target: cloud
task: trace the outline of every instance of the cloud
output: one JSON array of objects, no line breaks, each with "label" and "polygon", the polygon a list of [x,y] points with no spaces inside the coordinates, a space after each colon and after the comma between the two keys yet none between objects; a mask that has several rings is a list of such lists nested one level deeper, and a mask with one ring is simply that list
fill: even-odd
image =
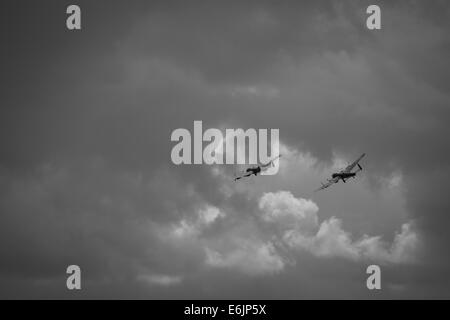
[{"label": "cloud", "polygon": [[284,191],[266,193],[259,199],[259,207],[262,211],[262,220],[278,225],[280,239],[291,248],[302,249],[307,251],[318,257],[341,257],[353,260],[369,260],[381,263],[406,263],[413,262],[419,248],[419,237],[412,227],[412,223],[403,224],[401,232],[395,236],[393,242],[390,246],[378,236],[369,237],[365,235],[360,239],[353,242],[351,234],[343,229],[341,220],[333,217],[324,221],[319,225],[317,214],[319,209],[315,203],[309,200],[295,198],[290,192]]},{"label": "cloud", "polygon": [[[411,222],[403,224],[400,233],[395,234],[392,244],[383,240],[381,236],[372,236],[364,235],[355,241],[351,233],[344,230],[340,219],[332,217],[319,223],[318,213],[319,207],[312,200],[294,197],[289,191],[265,192],[260,197],[255,199],[258,205],[255,209],[256,219],[239,219],[235,225],[230,222],[237,217],[232,214],[227,214],[213,206],[209,205],[197,211],[194,219],[189,220],[183,219],[173,226],[170,232],[163,235],[185,248],[188,243],[204,250],[203,263],[210,268],[232,270],[248,275],[257,276],[280,273],[289,265],[293,265],[302,260],[301,256],[307,252],[318,258],[341,258],[354,262],[374,262],[385,265],[414,263],[421,245],[420,239]],[[206,232],[216,225],[220,218],[227,227],[213,232]]]},{"label": "cloud", "polygon": [[387,263],[411,263],[415,262],[418,251],[421,247],[420,238],[417,232],[414,231],[411,223],[406,223],[401,226],[401,232],[395,235],[392,245],[389,247],[387,243],[383,242],[379,236],[371,237],[365,236],[354,244],[359,251],[360,256],[376,261]]},{"label": "cloud", "polygon": [[284,229],[288,229],[292,228],[301,232],[307,233],[317,226],[318,220],[317,214],[318,208],[316,204],[310,200],[301,199],[295,198],[289,191],[279,191],[274,193],[266,193],[259,199],[259,208],[262,212],[262,216],[263,220],[270,223],[272,222]]},{"label": "cloud", "polygon": [[137,278],[138,281],[141,281],[150,285],[169,286],[180,284],[182,281],[182,277],[180,276],[174,276],[162,274],[152,274],[150,275],[139,275]]},{"label": "cloud", "polygon": [[204,254],[202,263],[211,268],[235,270],[252,276],[275,273],[283,270],[285,263],[282,257],[279,255],[271,241],[265,240],[253,222],[240,222],[233,227],[228,220],[228,227],[222,229],[218,228],[219,219],[224,220],[231,219],[226,213],[211,205],[207,205],[197,211],[194,219],[185,218],[170,227],[168,232],[163,231],[161,235],[162,239],[167,239],[176,246],[181,246],[187,250],[190,246],[203,250]]},{"label": "cloud", "polygon": [[225,213],[218,208],[210,205],[206,205],[205,207],[197,211],[197,216],[192,222],[187,219],[182,219],[180,222],[173,226],[172,232],[175,237],[189,237],[196,236],[200,235],[202,231],[215,222],[217,219],[225,216]]},{"label": "cloud", "polygon": [[[164,275],[175,274],[183,278],[182,286],[170,286],[171,290],[181,290],[190,275],[213,269],[218,272],[208,280],[218,285],[210,291],[221,297],[224,285],[242,291],[243,282],[223,281],[222,272],[252,275],[279,274],[275,282],[267,282],[267,291],[290,297],[298,295],[299,289],[288,290],[290,284],[310,277],[307,295],[314,292],[341,298],[334,282],[314,270],[327,270],[336,257],[345,262],[343,270],[332,272],[348,288],[360,264],[370,260],[402,267],[394,282],[402,282],[403,273],[423,282],[414,289],[404,280],[405,293],[450,297],[449,285],[441,280],[448,276],[450,260],[448,256],[450,205],[445,186],[450,177],[448,144],[449,90],[448,2],[427,3],[406,1],[383,3],[383,28],[376,33],[365,30],[365,4],[308,1],[279,6],[266,1],[227,3],[146,2],[135,6],[111,4],[107,16],[104,12],[105,2],[82,2],[81,7],[90,15],[89,30],[80,37],[69,37],[60,26],[61,4],[15,6],[5,9],[13,26],[8,42],[7,63],[1,75],[4,91],[0,113],[0,170],[1,252],[0,279],[16,276],[0,283],[5,295],[22,280],[17,296],[31,294],[28,279],[57,278],[68,263],[79,262],[94,283],[99,279],[136,278],[136,274],[154,275],[151,281],[168,282]],[[220,128],[278,128],[284,145],[303,152],[284,157],[277,176],[261,177],[234,184],[228,167],[172,167],[170,160],[170,134],[173,129],[192,126],[193,120],[203,120],[205,126]],[[360,178],[310,199],[309,192],[337,166],[341,166],[362,151],[369,153]],[[426,245],[426,270],[410,265],[422,245]],[[187,297],[204,292],[198,284],[188,288]],[[302,266],[293,275],[287,265],[292,259]],[[251,288],[248,298],[255,298],[262,290]],[[259,202],[264,193],[272,192],[260,209]],[[361,297],[359,288],[347,294]],[[127,297],[122,287],[112,289]],[[309,269],[303,268],[305,260],[312,261]],[[49,290],[40,285],[33,293]],[[102,296],[113,290],[99,288]],[[293,194],[272,191],[290,189]],[[278,282],[287,273],[288,282]]]},{"label": "cloud", "polygon": [[235,248],[224,254],[206,247],[206,264],[213,267],[226,268],[235,269],[249,275],[259,275],[275,273],[283,270],[285,263],[281,257],[278,254],[274,246],[271,242],[264,243],[257,241],[249,241],[243,238],[241,238]]}]

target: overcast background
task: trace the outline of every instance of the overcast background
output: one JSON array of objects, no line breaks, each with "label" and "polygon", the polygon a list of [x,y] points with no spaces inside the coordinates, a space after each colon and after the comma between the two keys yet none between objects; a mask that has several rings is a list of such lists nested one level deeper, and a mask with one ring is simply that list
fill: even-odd
[{"label": "overcast background", "polygon": [[[268,299],[335,298],[450,298],[450,199],[448,195],[450,116],[450,3],[437,1],[133,1],[1,1],[0,151],[0,298],[232,298]],[[232,182],[234,166],[174,166],[170,159],[172,131],[177,128],[193,129],[193,120],[203,120],[203,128],[279,128],[282,157],[279,174]],[[318,193],[311,192],[332,173],[365,152],[359,178]],[[369,291],[366,287],[366,269],[371,263],[382,266],[382,291]],[[76,3],[82,8],[82,31],[66,30],[66,6]],[[82,291],[66,290],[66,267],[72,263],[82,267]],[[382,9],[382,30],[366,29],[367,5],[377,3]]]}]

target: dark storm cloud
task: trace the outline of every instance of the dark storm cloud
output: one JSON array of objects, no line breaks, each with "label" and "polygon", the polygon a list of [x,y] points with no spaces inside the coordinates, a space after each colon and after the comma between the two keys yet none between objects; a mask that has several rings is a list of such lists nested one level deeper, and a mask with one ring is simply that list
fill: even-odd
[{"label": "dark storm cloud", "polygon": [[[181,127],[192,130],[193,120],[203,120],[205,127],[280,128],[281,142],[319,158],[319,162],[329,163],[333,151],[351,155],[364,151],[370,155],[366,171],[373,182],[398,170],[404,178],[408,216],[415,218],[427,244],[427,267],[407,269],[387,269],[396,289],[387,293],[388,297],[414,296],[416,278],[431,296],[449,296],[449,286],[436,280],[447,275],[445,268],[450,262],[446,253],[449,204],[443,193],[448,176],[449,64],[449,5],[442,1],[430,3],[415,1],[381,2],[383,30],[371,32],[365,28],[367,2],[240,2],[81,2],[83,29],[79,32],[65,31],[65,2],[34,3],[21,1],[2,5],[2,40],[7,49],[2,58],[0,126],[1,162],[0,206],[2,214],[1,270],[3,283],[16,279],[17,286],[36,290],[36,296],[60,296],[52,281],[63,275],[65,266],[78,260],[93,283],[88,297],[107,297],[109,291],[133,295],[131,287],[141,287],[144,298],[163,292],[168,297],[186,297],[193,292],[194,296],[234,297],[233,283],[242,283],[242,297],[254,298],[256,280],[217,269],[202,277],[204,254],[197,244],[207,240],[201,237],[180,246],[157,235],[181,221],[193,222],[197,211],[209,205],[222,209],[230,218],[213,230],[220,242],[223,232],[238,236],[258,231],[246,227],[258,213],[255,199],[245,191],[223,196],[228,183],[205,166],[176,167],[170,163],[171,130]],[[260,292],[273,290],[273,281],[279,283],[272,297],[342,297],[326,282],[308,280],[307,271],[320,277],[319,269],[331,277],[344,275],[341,287],[349,286],[348,297],[363,297],[368,293],[359,287],[350,270],[362,267],[345,261],[333,268],[311,259],[298,266],[299,270],[286,266],[286,273],[262,282]],[[39,293],[39,283],[27,288],[27,278],[41,280],[49,294]],[[299,293],[289,281],[294,278],[312,290]],[[224,274],[231,279],[230,285],[220,279]],[[216,285],[225,289],[223,295],[213,289]],[[162,283],[175,287],[160,289]],[[233,229],[241,223],[244,231]],[[25,290],[17,289],[17,297]]]}]

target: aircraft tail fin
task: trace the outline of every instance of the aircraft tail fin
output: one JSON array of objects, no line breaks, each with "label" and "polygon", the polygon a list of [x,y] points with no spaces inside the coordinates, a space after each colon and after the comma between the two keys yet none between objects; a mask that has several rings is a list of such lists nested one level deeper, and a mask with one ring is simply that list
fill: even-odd
[{"label": "aircraft tail fin", "polygon": [[280,153],[278,156],[274,158],[271,162],[271,166],[274,167],[275,165],[274,166],[274,161],[280,158],[281,158],[282,155]]}]

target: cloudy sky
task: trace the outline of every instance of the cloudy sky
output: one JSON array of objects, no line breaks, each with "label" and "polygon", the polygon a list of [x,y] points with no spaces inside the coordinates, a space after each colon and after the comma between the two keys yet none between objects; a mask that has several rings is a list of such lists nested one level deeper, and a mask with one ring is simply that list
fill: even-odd
[{"label": "cloudy sky", "polygon": [[[449,127],[450,111],[450,4],[446,1],[377,1],[382,11],[382,30],[371,31],[365,28],[367,1],[76,1],[82,12],[82,31],[66,30],[66,6],[74,1],[1,1],[0,209],[0,298],[229,298],[273,299],[332,298],[450,298],[450,199],[447,192],[450,175]],[[203,128],[279,128],[282,154],[279,173],[233,182],[234,165],[174,165],[171,161],[171,132],[178,127],[193,130],[193,120],[203,120]],[[367,152],[359,178],[318,193],[311,192],[332,173],[363,153]],[[376,292],[366,289],[366,268],[375,263],[382,269],[382,290]],[[75,263],[82,269],[82,291],[66,290],[66,268]]]}]

